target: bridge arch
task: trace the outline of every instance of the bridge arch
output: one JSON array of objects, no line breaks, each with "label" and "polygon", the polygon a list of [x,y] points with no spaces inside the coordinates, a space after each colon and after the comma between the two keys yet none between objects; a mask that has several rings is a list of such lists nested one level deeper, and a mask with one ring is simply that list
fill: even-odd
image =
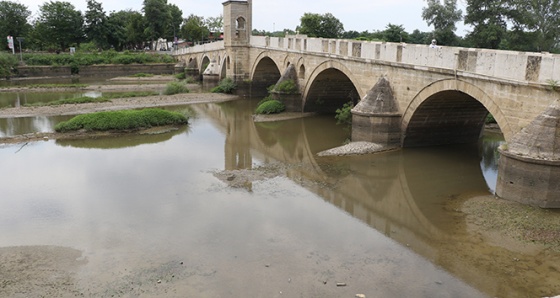
[{"label": "bridge arch", "polygon": [[252,83],[251,92],[253,96],[266,96],[268,93],[268,87],[277,83],[281,76],[280,67],[273,58],[269,56],[267,52],[262,52],[255,60],[255,62],[251,71],[251,79]]},{"label": "bridge arch", "polygon": [[210,64],[211,60],[209,56],[207,55],[203,55],[201,58],[200,68],[199,70],[201,75],[204,71],[205,71],[208,65]]},{"label": "bridge arch", "polygon": [[315,68],[309,76],[303,94],[303,110],[306,112],[312,112],[333,113],[345,103],[352,101],[356,104],[365,94],[360,88],[356,87],[358,81],[350,70],[340,62],[330,60],[322,63]]},{"label": "bridge arch", "polygon": [[229,56],[225,55],[222,58],[221,56],[220,67],[220,80],[225,79],[227,75],[227,70],[229,69],[230,65],[229,60],[230,62],[230,60]]},{"label": "bridge arch", "polygon": [[407,106],[402,117],[401,128],[403,132],[402,141],[402,147],[424,145],[434,145],[469,142],[477,140],[483,127],[487,114],[492,113],[507,141],[511,136],[511,129],[504,114],[494,100],[481,89],[467,82],[454,79],[444,79],[433,83],[422,89]]}]

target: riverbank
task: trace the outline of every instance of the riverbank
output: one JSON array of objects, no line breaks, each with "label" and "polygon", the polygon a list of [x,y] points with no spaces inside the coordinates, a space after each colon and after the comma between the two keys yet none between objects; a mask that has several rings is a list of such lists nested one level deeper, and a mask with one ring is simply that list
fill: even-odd
[{"label": "riverbank", "polygon": [[142,97],[120,98],[116,98],[106,102],[75,104],[67,104],[52,106],[23,106],[0,109],[0,118],[13,118],[43,116],[78,115],[101,111],[105,111],[131,109],[153,107],[159,107],[199,103],[220,102],[232,100],[238,97],[232,95],[213,93],[183,93],[185,94],[167,95],[161,95]]}]

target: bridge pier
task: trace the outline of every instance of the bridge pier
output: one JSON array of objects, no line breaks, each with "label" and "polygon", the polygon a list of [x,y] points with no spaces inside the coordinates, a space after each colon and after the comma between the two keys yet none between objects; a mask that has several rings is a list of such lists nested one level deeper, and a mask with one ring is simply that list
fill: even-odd
[{"label": "bridge pier", "polygon": [[351,110],[352,116],[352,142],[362,141],[371,142],[383,145],[387,147],[399,147],[401,138],[401,128],[400,130],[401,115],[398,111],[398,107],[389,82],[389,81],[382,77],[376,84],[358,104]]},{"label": "bridge pier", "polygon": [[272,98],[281,102],[286,106],[286,112],[303,112],[303,102],[301,94],[299,90],[297,75],[296,69],[292,63],[288,67],[275,85],[275,87],[270,92]]},{"label": "bridge pier", "polygon": [[195,59],[189,61],[184,70],[187,77],[192,77],[198,81],[202,80],[201,79],[200,74],[197,64],[197,63]]},{"label": "bridge pier", "polygon": [[508,144],[499,149],[500,155],[496,193],[499,197],[525,204],[546,208],[560,208],[560,108],[556,102],[512,138]]}]

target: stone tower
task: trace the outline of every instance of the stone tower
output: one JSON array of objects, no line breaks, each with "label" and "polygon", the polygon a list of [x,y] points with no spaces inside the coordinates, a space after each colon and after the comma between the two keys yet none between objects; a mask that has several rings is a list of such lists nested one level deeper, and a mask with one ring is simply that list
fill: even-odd
[{"label": "stone tower", "polygon": [[249,60],[250,41],[252,30],[252,0],[231,0],[223,3],[224,9],[223,15],[224,33],[224,44],[227,52],[226,69],[226,76],[232,78],[238,85],[243,82],[250,79]]}]

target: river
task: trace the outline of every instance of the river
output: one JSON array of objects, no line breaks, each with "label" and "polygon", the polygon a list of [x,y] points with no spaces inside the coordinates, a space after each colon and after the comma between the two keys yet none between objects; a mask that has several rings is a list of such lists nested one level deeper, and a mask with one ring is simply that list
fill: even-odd
[{"label": "river", "polygon": [[[496,148],[503,140],[499,134],[486,134],[480,144],[426,148],[411,148],[378,154],[347,157],[318,157],[317,153],[343,144],[349,135],[348,130],[335,124],[334,118],[321,116],[277,122],[253,123],[251,114],[257,101],[245,99],[226,103],[174,107],[195,115],[187,127],[165,134],[67,141],[48,140],[39,142],[0,146],[2,193],[0,199],[0,296],[25,297],[31,296],[142,297],[352,297],[359,293],[369,297],[542,297],[560,289],[556,260],[542,260],[537,253],[508,247],[508,243],[490,243],[469,228],[464,216],[452,203],[482,196],[491,196],[495,188],[497,167]],[[4,135],[38,130],[49,131],[61,119],[40,117],[0,122],[0,132]],[[238,179],[246,179],[242,184],[232,184]]]}]

